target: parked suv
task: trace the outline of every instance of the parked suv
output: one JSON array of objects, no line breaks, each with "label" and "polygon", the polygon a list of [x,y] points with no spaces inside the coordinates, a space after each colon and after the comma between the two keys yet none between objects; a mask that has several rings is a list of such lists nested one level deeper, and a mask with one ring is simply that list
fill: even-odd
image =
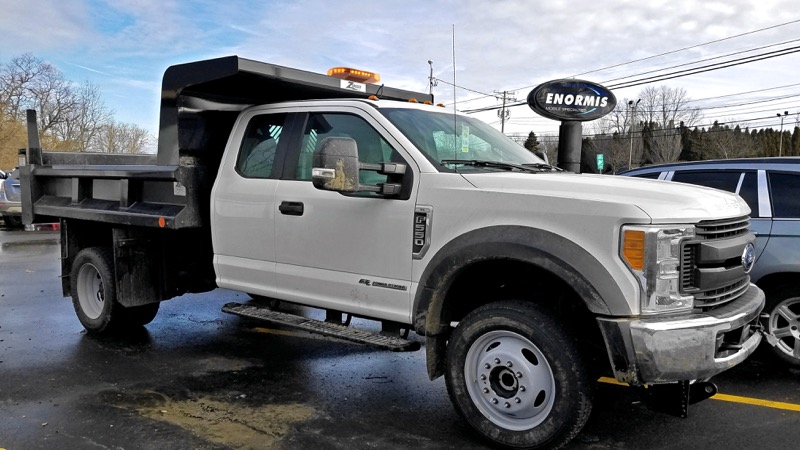
[{"label": "parked suv", "polygon": [[741,196],[751,208],[751,229],[756,235],[756,262],[751,274],[751,280],[765,291],[767,301],[765,311],[770,316],[764,324],[770,334],[777,338],[777,345],[771,349],[779,358],[795,366],[800,366],[800,260],[800,157],[717,160],[659,165],[630,170],[620,175],[688,183],[734,192]]},{"label": "parked suv", "polygon": [[20,193],[20,182],[16,171],[8,173],[1,171],[0,176],[0,214],[6,227],[19,228],[23,226],[21,218],[21,210],[22,212]]}]

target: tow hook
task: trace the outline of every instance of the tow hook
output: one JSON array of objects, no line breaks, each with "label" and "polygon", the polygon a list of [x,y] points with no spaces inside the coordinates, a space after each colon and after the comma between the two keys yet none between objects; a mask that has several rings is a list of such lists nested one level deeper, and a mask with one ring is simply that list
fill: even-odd
[{"label": "tow hook", "polygon": [[769,313],[762,313],[759,317],[760,320],[752,326],[757,332],[761,333],[763,337],[767,342],[767,343],[773,347],[777,346],[778,340],[775,336],[768,332],[764,325],[769,319]]},{"label": "tow hook", "polygon": [[688,418],[688,406],[707,399],[715,395],[718,391],[717,385],[709,381],[681,381],[676,383],[653,385],[639,388],[643,402],[653,411],[664,413],[682,418]]}]

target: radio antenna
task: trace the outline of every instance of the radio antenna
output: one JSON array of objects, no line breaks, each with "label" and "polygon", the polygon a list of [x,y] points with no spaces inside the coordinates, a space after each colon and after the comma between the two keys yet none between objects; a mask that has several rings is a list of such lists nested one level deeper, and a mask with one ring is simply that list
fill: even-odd
[{"label": "radio antenna", "polygon": [[453,141],[454,145],[454,159],[458,159],[457,146],[457,138],[458,134],[457,129],[456,101],[456,91],[457,87],[456,80],[456,64],[455,41],[455,26],[453,23],[452,28],[452,49],[453,71],[453,109],[454,131],[454,137]]}]

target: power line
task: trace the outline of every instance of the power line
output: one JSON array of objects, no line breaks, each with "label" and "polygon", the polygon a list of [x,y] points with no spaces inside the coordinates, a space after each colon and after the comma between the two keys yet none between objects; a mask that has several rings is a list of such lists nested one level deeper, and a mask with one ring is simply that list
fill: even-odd
[{"label": "power line", "polygon": [[739,34],[699,44],[646,57],[593,70],[574,75],[573,77],[578,77],[584,75],[622,66],[656,58],[708,45],[721,42],[748,35],[800,22],[800,19],[791,21]]},{"label": "power line", "polygon": [[[696,48],[720,42],[777,28],[793,24],[800,22],[800,19],[791,21],[743,33],[682,48],[626,62],[604,67],[581,73],[572,76],[573,78],[584,75],[643,61],[653,59],[687,50]],[[726,56],[743,53],[793,42],[795,40],[790,40],[779,44],[773,44],[766,46],[756,48],[741,52],[736,52]],[[478,92],[480,91],[471,91],[480,94],[484,96],[466,100],[461,103],[477,100],[484,98],[491,97],[492,95]],[[463,111],[466,113],[486,111],[498,108],[489,107],[488,109],[484,108],[480,108],[473,110]],[[619,88],[631,87],[647,83],[641,82],[636,84],[625,85],[621,82]],[[676,78],[678,76],[672,76],[659,79],[655,79],[648,82],[653,82]],[[621,78],[629,78],[654,72],[650,71]],[[692,64],[696,64],[705,60],[701,60],[694,63],[689,63],[671,67],[674,68]],[[535,86],[529,85],[514,90],[522,90]],[[707,72],[705,71],[697,71],[683,76]],[[740,64],[733,64],[724,66],[719,68],[731,67]],[[521,102],[510,106],[519,106],[526,103]],[[758,58],[748,62],[752,62],[767,58]],[[720,57],[708,59],[718,59]],[[667,70],[670,68],[660,69]],[[783,55],[775,55],[774,57]],[[656,72],[661,70],[656,70]]]},{"label": "power line", "polygon": [[615,81],[622,80],[636,76],[644,75],[652,73],[655,73],[671,69],[693,65],[704,62],[716,60],[732,56],[779,46],[800,41],[800,38],[773,44],[763,46],[735,52],[699,60],[697,61],[685,63],[663,68],[649,71],[634,75],[630,75],[604,81],[603,84],[609,83]]},{"label": "power line", "polygon": [[800,46],[797,46],[789,48],[746,57],[700,67],[678,71],[667,74],[652,77],[648,77],[608,86],[607,87],[621,89],[661,81],[718,70],[725,68],[732,67],[749,63],[791,54],[800,52]]}]

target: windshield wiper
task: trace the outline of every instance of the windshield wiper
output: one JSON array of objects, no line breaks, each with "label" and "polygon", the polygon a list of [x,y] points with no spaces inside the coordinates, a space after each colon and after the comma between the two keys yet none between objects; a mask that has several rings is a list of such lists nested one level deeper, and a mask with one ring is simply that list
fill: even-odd
[{"label": "windshield wiper", "polygon": [[562,170],[543,163],[519,164],[508,163],[496,161],[474,160],[445,159],[440,162],[443,164],[464,165],[468,165],[476,167],[485,167],[498,168],[508,170],[517,170],[525,172],[534,173],[545,171],[560,171]]},{"label": "windshield wiper", "polygon": [[550,165],[546,163],[527,163],[521,165],[525,167],[539,169],[547,171],[561,172],[565,171],[564,169]]}]

